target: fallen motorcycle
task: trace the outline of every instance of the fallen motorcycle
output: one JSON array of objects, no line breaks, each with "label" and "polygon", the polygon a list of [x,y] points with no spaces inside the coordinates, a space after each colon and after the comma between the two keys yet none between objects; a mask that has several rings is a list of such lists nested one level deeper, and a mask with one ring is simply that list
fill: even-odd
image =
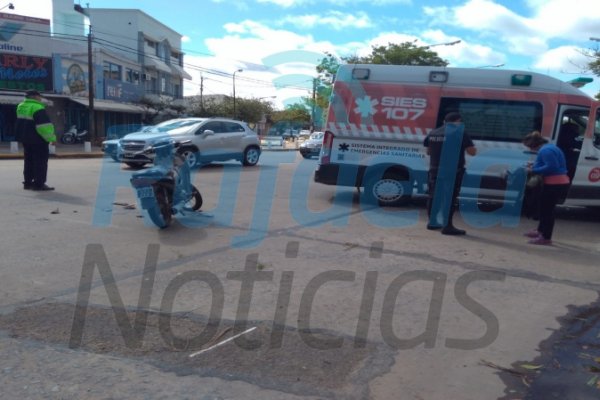
[{"label": "fallen motorcycle", "polygon": [[140,206],[147,214],[152,223],[161,229],[169,226],[174,215],[183,215],[199,210],[203,202],[202,196],[196,187],[191,184],[191,174],[189,165],[181,155],[177,153],[176,149],[190,141],[177,142],[167,139],[138,152],[140,154],[154,154],[154,166],[144,170],[133,173],[130,182],[136,193]]},{"label": "fallen motorcycle", "polygon": [[80,143],[84,142],[84,139],[87,134],[87,130],[84,130],[79,133],[75,125],[72,125],[70,129],[66,132],[62,134],[60,139],[61,143],[66,144],[73,144]]}]

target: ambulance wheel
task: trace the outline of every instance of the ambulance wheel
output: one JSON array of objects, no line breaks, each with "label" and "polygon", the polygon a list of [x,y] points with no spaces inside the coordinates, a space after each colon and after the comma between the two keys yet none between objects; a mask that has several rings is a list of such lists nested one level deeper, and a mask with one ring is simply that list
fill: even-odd
[{"label": "ambulance wheel", "polygon": [[366,180],[363,193],[363,199],[367,204],[378,205],[383,207],[398,206],[403,206],[410,203],[412,192],[412,187],[411,183],[400,175],[393,173],[387,173],[380,177],[374,177]]}]

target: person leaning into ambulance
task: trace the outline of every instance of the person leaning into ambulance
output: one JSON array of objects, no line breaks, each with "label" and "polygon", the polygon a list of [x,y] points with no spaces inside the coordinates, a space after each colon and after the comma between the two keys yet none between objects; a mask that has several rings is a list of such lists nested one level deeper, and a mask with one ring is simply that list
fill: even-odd
[{"label": "person leaning into ambulance", "polygon": [[[441,229],[441,233],[447,235],[465,235],[466,231],[457,228],[453,226],[453,215],[457,207],[457,198],[460,190],[465,169],[465,152],[473,157],[477,152],[473,142],[467,133],[463,131],[462,142],[459,148],[457,142],[458,158],[458,163],[456,166],[456,173],[453,188],[443,185],[444,181],[437,182],[439,176],[442,180],[444,175],[440,174],[439,175],[443,144],[451,142],[446,135],[446,125],[450,124],[454,124],[458,125],[462,124],[461,114],[454,112],[450,112],[445,116],[443,125],[431,131],[426,137],[423,144],[427,149],[427,153],[430,157],[430,166],[428,176],[428,186],[429,190],[428,209],[429,222],[426,229],[432,230]],[[447,218],[443,217],[443,221],[441,224],[437,222],[437,215],[440,210],[432,210],[436,189],[436,181],[438,184],[438,190],[442,189],[444,192],[440,198],[443,198],[445,202],[451,202],[440,208],[448,210],[448,214]],[[432,211],[434,215],[432,219]]]},{"label": "person leaning into ambulance", "polygon": [[56,142],[55,129],[47,113],[40,93],[35,90],[27,90],[24,101],[17,106],[17,120],[15,130],[18,140],[23,144],[24,154],[24,174],[23,188],[26,190],[49,191],[55,188],[46,185],[49,151],[49,144],[53,144]]}]

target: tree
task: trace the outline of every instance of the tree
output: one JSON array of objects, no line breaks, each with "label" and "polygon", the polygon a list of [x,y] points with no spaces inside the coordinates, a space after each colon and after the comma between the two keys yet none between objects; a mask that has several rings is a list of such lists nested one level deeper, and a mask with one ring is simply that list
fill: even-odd
[{"label": "tree", "polygon": [[[588,69],[595,75],[600,77],[600,49],[596,48],[597,49],[586,52],[586,54],[591,60],[588,64]],[[597,100],[600,100],[600,92],[595,96]]]},{"label": "tree", "polygon": [[373,46],[370,55],[363,57],[354,56],[343,58],[346,63],[351,64],[355,63],[370,64],[402,65],[425,66],[447,66],[448,62],[438,56],[436,52],[431,50],[429,46],[418,46],[413,42],[408,42],[397,44],[390,43],[386,46]]},{"label": "tree", "polygon": [[185,107],[172,104],[171,98],[152,96],[154,97],[144,96],[139,101],[139,105],[145,109],[145,118],[144,116],[145,123],[155,123],[165,119],[178,117],[185,111]]},{"label": "tree", "polygon": [[284,110],[279,111],[275,111],[271,113],[271,119],[273,123],[290,123],[309,124],[311,117],[308,108],[304,104],[298,103],[286,106]]},{"label": "tree", "polygon": [[[236,98],[236,111],[238,119],[253,124],[262,120],[264,115],[272,113],[273,108],[269,102],[263,100],[255,99]],[[233,99],[227,95],[221,97],[208,99],[204,101],[203,107],[196,103],[190,111],[192,115],[200,117],[231,117],[233,114]]]},{"label": "tree", "polygon": [[267,101],[255,99],[249,99],[242,98],[236,99],[237,113],[239,119],[250,123],[256,123],[262,120],[264,116],[272,113],[273,109],[272,105]]},{"label": "tree", "polygon": [[340,60],[330,53],[326,53],[327,56],[320,61],[316,68],[318,75],[317,77],[313,79],[313,90],[312,97],[305,99],[306,106],[311,110],[311,117],[312,127],[315,129],[320,129],[323,125],[324,118],[329,104],[329,99],[332,92],[332,85],[335,75],[340,64]]}]

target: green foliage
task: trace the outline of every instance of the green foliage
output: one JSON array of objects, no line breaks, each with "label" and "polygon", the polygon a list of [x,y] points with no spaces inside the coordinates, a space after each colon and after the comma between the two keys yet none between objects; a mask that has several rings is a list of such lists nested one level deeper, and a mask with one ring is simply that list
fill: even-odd
[{"label": "green foliage", "polygon": [[[588,69],[594,74],[599,77],[600,77],[600,49],[596,49],[585,53],[592,59],[588,64]],[[600,100],[600,92],[595,96],[596,100]]]},{"label": "green foliage", "polygon": [[303,123],[301,124],[309,123],[311,118],[309,108],[307,108],[305,104],[297,103],[296,104],[288,105],[284,110],[278,111],[274,111],[271,115],[271,119],[273,123],[286,122]]},{"label": "green foliage", "polygon": [[[250,123],[256,123],[262,120],[263,116],[267,114],[271,114],[273,110],[271,103],[263,100],[254,99],[236,98],[236,109],[237,119]],[[192,115],[200,117],[233,117],[233,97],[223,96],[222,98],[212,99],[208,99],[201,105],[196,103],[190,111]]]},{"label": "green foliage", "polygon": [[399,44],[390,43],[386,46],[373,46],[370,55],[363,57],[353,56],[342,59],[348,63],[376,64],[395,65],[430,66],[447,66],[448,62],[438,56],[436,52],[431,50],[426,46],[418,46],[411,42],[406,42]]},{"label": "green foliage", "polygon": [[236,101],[236,105],[237,119],[239,119],[251,123],[256,123],[262,120],[264,115],[273,113],[273,107],[269,102],[261,100],[252,99],[238,98]]},{"label": "green foliage", "polygon": [[598,76],[600,76],[600,50],[596,50],[589,54],[592,59],[593,60],[589,62],[588,67],[591,71],[593,73]]}]

